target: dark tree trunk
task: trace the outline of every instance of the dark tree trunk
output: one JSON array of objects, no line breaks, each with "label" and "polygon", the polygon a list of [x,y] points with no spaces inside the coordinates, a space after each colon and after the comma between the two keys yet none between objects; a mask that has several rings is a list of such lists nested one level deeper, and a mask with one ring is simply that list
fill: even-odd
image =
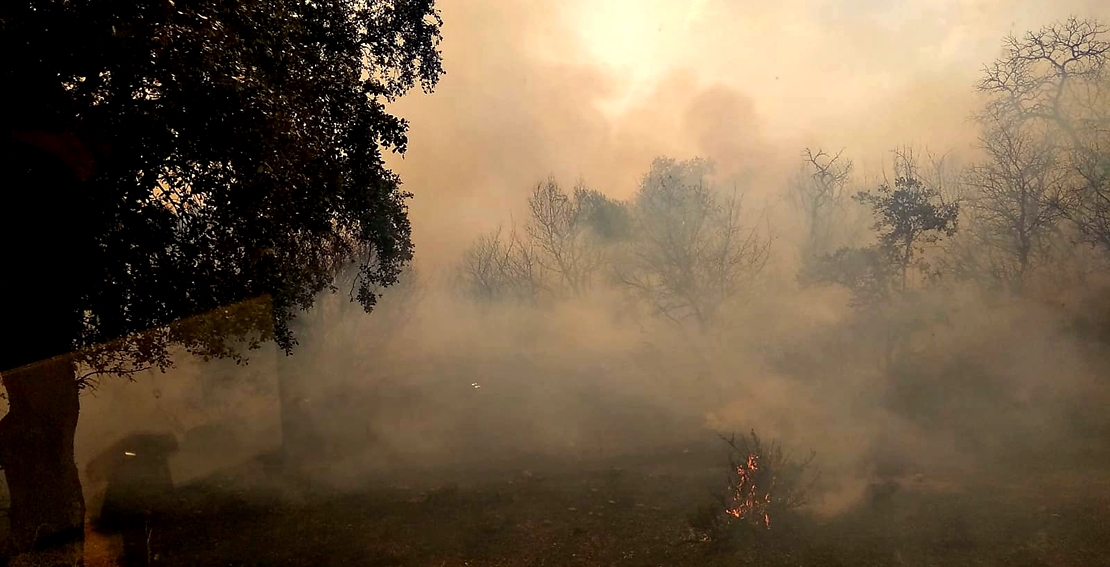
[{"label": "dark tree trunk", "polygon": [[9,552],[48,547],[68,541],[59,549],[79,550],[83,533],[85,506],[74,456],[74,438],[79,415],[79,390],[70,350],[81,329],[81,281],[76,275],[89,273],[90,229],[82,182],[91,173],[92,158],[72,133],[37,131],[4,136],[0,164],[6,180],[0,195],[0,263],[4,273],[0,280],[0,323],[7,333],[0,347],[0,379],[8,395],[9,411],[0,421],[0,460],[11,495]]},{"label": "dark tree trunk", "polygon": [[79,389],[74,373],[74,366],[69,356],[62,356],[4,372],[2,378],[9,400],[9,412],[0,421],[0,462],[5,474],[11,497],[10,517],[11,535],[9,551],[20,552],[79,542],[83,537],[85,505],[74,455],[74,440],[79,414]]}]

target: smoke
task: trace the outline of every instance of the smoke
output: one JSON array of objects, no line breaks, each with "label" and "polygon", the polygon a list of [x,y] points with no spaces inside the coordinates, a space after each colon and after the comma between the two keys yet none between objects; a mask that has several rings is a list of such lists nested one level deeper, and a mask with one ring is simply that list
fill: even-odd
[{"label": "smoke", "polygon": [[[983,297],[950,298],[961,325],[945,327],[895,386],[879,370],[881,354],[839,289],[799,290],[788,259],[794,221],[782,195],[805,147],[844,148],[859,164],[857,180],[877,176],[890,162],[889,150],[905,143],[971,157],[978,130],[968,118],[980,102],[973,89],[981,65],[996,56],[1001,38],[1074,13],[1107,17],[1107,8],[1098,0],[1045,3],[1032,0],[948,0],[940,2],[824,1],[628,0],[605,2],[458,0],[443,2],[445,78],[432,96],[413,94],[394,107],[412,123],[407,156],[389,159],[415,197],[410,205],[421,293],[388,291],[379,310],[367,318],[342,295],[328,297],[304,320],[302,348],[292,357],[311,390],[317,424],[345,457],[321,477],[340,485],[356,484],[367,475],[412,466],[457,465],[536,453],[578,459],[688,443],[712,430],[757,430],[803,450],[813,448],[831,474],[823,509],[833,514],[857,501],[879,455],[889,455],[913,470],[965,474],[1024,451],[1051,449],[1077,432],[1076,415],[1098,427],[1088,400],[1107,399],[1096,379],[1102,364],[1067,325],[1075,310],[1040,310],[1023,303],[986,312]],[[569,188],[578,178],[615,199],[630,199],[654,157],[712,158],[718,181],[742,180],[750,222],[780,230],[767,276],[714,340],[630,314],[622,294],[609,290],[555,307],[479,306],[459,298],[448,277],[474,237],[499,225],[524,223],[527,195],[536,182],[552,174]],[[130,430],[163,429],[180,434],[221,420],[238,441],[183,447],[174,461],[179,481],[195,478],[274,446],[280,438],[274,386],[279,356],[264,349],[245,367],[184,359],[170,375],[142,375],[136,384],[112,383],[85,400],[78,448],[82,462]],[[926,406],[942,421],[911,418]],[[978,391],[952,389],[971,380],[984,387]]]},{"label": "smoke", "polygon": [[550,173],[569,182],[580,177],[613,197],[628,197],[651,160],[658,155],[714,157],[724,171],[760,163],[760,173],[771,176],[807,145],[849,149],[863,161],[877,161],[892,148],[909,143],[942,151],[968,151],[977,131],[968,119],[978,101],[972,88],[982,65],[998,54],[1004,34],[1024,31],[1072,13],[1097,15],[1106,8],[1094,0],[1046,4],[1032,1],[850,2],[791,1],[768,3],[668,0],[607,2],[603,7],[585,1],[506,3],[487,1],[443,2],[445,77],[433,96],[412,96],[397,103],[396,110],[412,121],[408,156],[392,163],[416,196],[411,205],[421,265],[438,266],[455,258],[472,235],[522,211],[529,185]]}]

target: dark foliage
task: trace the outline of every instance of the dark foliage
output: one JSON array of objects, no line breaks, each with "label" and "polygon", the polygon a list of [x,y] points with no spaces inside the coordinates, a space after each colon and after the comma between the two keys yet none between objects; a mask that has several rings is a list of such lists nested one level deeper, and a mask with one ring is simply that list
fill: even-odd
[{"label": "dark foliage", "polygon": [[875,220],[873,227],[877,240],[876,244],[863,248],[844,248],[812,260],[799,275],[799,281],[805,285],[820,283],[833,283],[845,286],[853,293],[855,304],[871,305],[888,300],[893,292],[904,294],[908,291],[910,269],[916,269],[927,277],[930,268],[923,257],[926,245],[938,242],[942,236],[950,236],[956,233],[959,208],[957,203],[944,202],[937,191],[915,177],[897,177],[893,186],[883,182],[875,191],[864,191],[852,197],[872,210]]},{"label": "dark foliage", "polygon": [[807,260],[798,276],[798,282],[804,286],[827,283],[840,285],[852,292],[852,304],[856,306],[874,305],[889,297],[889,283],[892,279],[891,267],[876,247],[855,248],[851,247],[842,247],[834,252]]},{"label": "dark foliage", "polygon": [[596,190],[585,188],[576,188],[574,196],[585,224],[604,242],[613,242],[627,240],[631,235],[631,222],[630,213],[627,203],[611,199],[604,194]]},{"label": "dark foliage", "polygon": [[295,343],[287,322],[333,283],[342,266],[358,266],[352,295],[369,311],[381,287],[393,284],[413,254],[405,199],[398,177],[384,166],[382,150],[405,151],[407,123],[389,113],[384,105],[418,85],[431,90],[441,74],[439,18],[432,0],[143,0],[132,2],[34,0],[0,5],[0,82],[9,94],[0,127],[0,167],[5,179],[0,198],[0,264],[6,272],[0,318],[11,332],[0,352],[0,366],[11,409],[0,422],[0,462],[12,493],[10,550],[23,550],[63,534],[81,536],[85,506],[73,457],[80,380],[98,372],[123,374],[170,366],[173,345],[202,356],[235,356],[272,338],[288,352]]},{"label": "dark foliage", "polygon": [[927,269],[921,262],[922,245],[936,243],[944,235],[950,236],[956,233],[959,208],[957,204],[942,201],[936,190],[924,184],[921,180],[911,177],[898,177],[893,187],[883,182],[874,192],[864,191],[853,197],[859,202],[870,207],[875,217],[873,228],[878,238],[878,248],[901,273],[900,289],[905,292],[907,271],[915,265]]},{"label": "dark foliage", "polygon": [[[34,181],[46,168],[21,171],[0,204],[5,241],[29,231],[29,223],[48,223],[61,246],[80,261],[72,283],[58,287],[52,301],[65,307],[50,323],[70,330],[64,350],[122,339],[188,317],[267,295],[273,304],[241,317],[231,326],[198,325],[173,334],[159,331],[112,349],[134,363],[166,366],[168,345],[177,342],[200,354],[227,355],[224,337],[273,336],[287,350],[295,343],[285,324],[296,310],[310,306],[315,295],[331,285],[339,265],[355,261],[361,269],[353,294],[368,310],[375,304],[377,286],[392,284],[412,254],[405,193],[382,159],[382,149],[405,151],[407,123],[387,111],[385,104],[419,84],[431,90],[442,73],[438,49],[440,21],[432,0],[385,0],[304,2],[300,0],[199,1],[153,0],[125,3],[85,0],[66,2],[38,1],[5,4],[0,11],[0,45],[6,62],[0,80],[11,87],[3,134],[9,148],[26,148],[57,157],[73,171],[73,180],[46,186],[59,192],[37,202],[23,197],[42,188]],[[45,244],[32,242],[23,257],[56,256]],[[5,369],[30,360],[5,360]],[[74,214],[55,215],[49,204]],[[9,160],[6,173],[23,165]]]}]

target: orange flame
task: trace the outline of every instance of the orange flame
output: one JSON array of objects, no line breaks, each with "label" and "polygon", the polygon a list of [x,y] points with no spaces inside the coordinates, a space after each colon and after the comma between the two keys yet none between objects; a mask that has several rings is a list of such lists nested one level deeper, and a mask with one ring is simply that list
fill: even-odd
[{"label": "orange flame", "polygon": [[[736,519],[748,519],[759,518],[767,529],[770,529],[770,521],[769,510],[772,500],[770,488],[761,494],[760,487],[756,484],[756,479],[760,470],[759,456],[755,454],[749,454],[745,463],[736,466],[737,480],[731,506],[727,506],[725,512]],[[772,478],[770,483],[773,488],[774,479]]]}]

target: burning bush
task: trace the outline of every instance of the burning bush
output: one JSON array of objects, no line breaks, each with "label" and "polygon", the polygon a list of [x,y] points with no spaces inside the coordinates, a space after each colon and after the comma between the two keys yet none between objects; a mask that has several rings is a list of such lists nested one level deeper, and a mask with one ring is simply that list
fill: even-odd
[{"label": "burning bush", "polygon": [[747,437],[720,436],[729,447],[729,464],[726,490],[717,496],[715,504],[701,508],[691,520],[692,527],[698,532],[702,541],[721,541],[734,539],[740,531],[767,531],[791,511],[806,506],[812,488],[819,475],[811,466],[816,454],[812,452],[807,459],[799,460],[784,452],[781,445],[773,441],[766,447],[753,429]]}]

